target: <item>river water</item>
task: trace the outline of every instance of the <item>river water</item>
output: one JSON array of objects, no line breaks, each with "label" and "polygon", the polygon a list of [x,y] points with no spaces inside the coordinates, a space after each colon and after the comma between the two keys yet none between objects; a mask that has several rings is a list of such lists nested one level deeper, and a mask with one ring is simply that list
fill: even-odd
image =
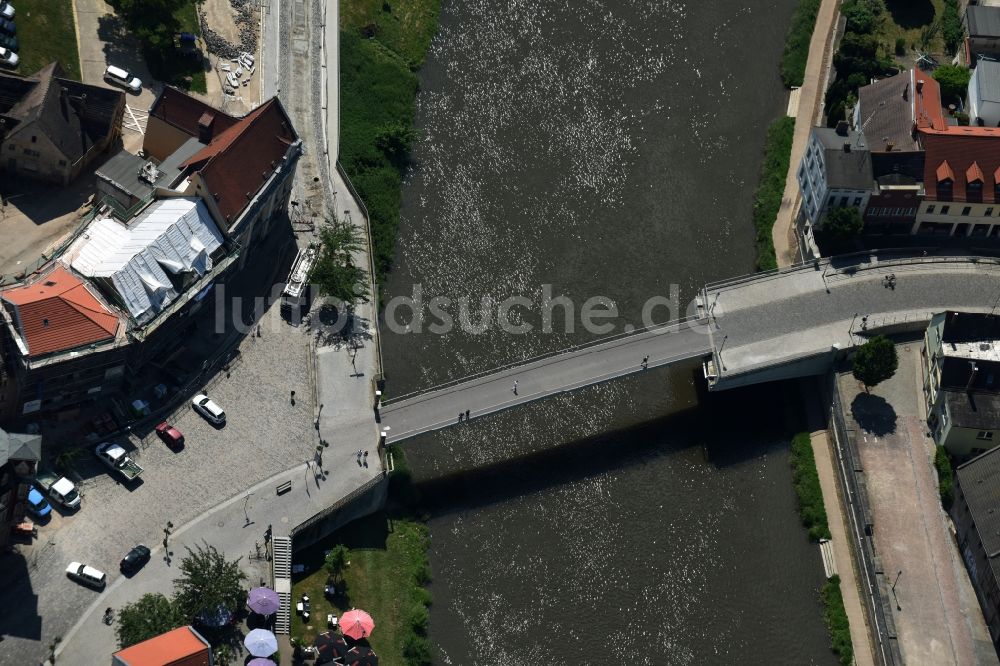
[{"label": "river water", "polygon": [[[388,390],[400,394],[591,339],[598,333],[582,323],[583,302],[597,296],[618,308],[607,333],[683,315],[697,288],[706,281],[753,271],[753,234],[750,215],[766,125],[785,110],[776,65],[795,0],[740,0],[722,3],[622,0],[443,0],[440,31],[421,75],[414,168],[406,183],[396,265],[382,297],[449,298],[438,304],[459,323],[447,335],[433,334],[403,310],[382,330]],[[833,664],[816,594],[823,577],[819,554],[797,522],[787,457],[787,440],[802,425],[799,387],[789,384],[706,396],[695,365],[661,370],[553,399],[415,440],[406,445],[429,515],[434,602],[430,623],[437,664]],[[516,335],[496,324],[499,304],[515,296],[524,299],[503,319],[534,328]],[[543,324],[545,294],[568,297],[573,309],[555,308],[551,332]],[[651,297],[662,297],[664,305],[642,316]]]}]

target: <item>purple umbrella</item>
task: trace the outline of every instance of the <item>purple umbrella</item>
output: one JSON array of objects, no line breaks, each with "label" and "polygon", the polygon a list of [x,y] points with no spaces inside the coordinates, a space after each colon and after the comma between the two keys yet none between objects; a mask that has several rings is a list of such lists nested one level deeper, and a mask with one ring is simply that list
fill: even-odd
[{"label": "purple umbrella", "polygon": [[274,614],[279,609],[280,601],[277,593],[269,588],[263,587],[258,587],[250,590],[248,600],[248,606],[252,611],[261,615],[268,616]]},{"label": "purple umbrella", "polygon": [[275,662],[267,658],[257,657],[248,662],[245,666],[275,666]]}]

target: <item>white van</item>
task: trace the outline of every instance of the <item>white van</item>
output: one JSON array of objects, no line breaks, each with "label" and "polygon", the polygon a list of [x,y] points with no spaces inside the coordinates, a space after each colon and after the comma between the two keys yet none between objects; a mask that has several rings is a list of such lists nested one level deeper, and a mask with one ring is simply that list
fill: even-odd
[{"label": "white van", "polygon": [[124,69],[112,65],[107,67],[104,76],[104,80],[110,83],[124,87],[132,92],[137,93],[141,91],[142,87],[142,83],[140,79],[132,75]]},{"label": "white van", "polygon": [[76,562],[71,562],[66,569],[67,576],[71,579],[77,582],[102,591],[107,582],[107,578],[106,574],[92,567]]}]

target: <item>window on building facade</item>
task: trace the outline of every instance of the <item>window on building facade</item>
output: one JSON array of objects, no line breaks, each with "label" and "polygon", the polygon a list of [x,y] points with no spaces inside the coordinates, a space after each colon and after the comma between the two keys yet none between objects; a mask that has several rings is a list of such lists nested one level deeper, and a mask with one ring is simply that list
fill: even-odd
[{"label": "window on building facade", "polygon": [[977,434],[977,440],[992,441],[993,437],[993,431],[979,431]]},{"label": "window on building facade", "polygon": [[926,212],[928,214],[933,214],[935,210],[935,205],[928,205]]},{"label": "window on building facade", "polygon": [[846,196],[842,196],[840,199],[840,206],[845,208],[848,204],[849,198]]},{"label": "window on building facade", "polygon": [[828,201],[828,206],[831,207],[835,206],[836,202],[836,198],[835,196],[831,196]]},{"label": "window on building facade", "polygon": [[984,212],[984,216],[990,217],[993,213],[994,208],[992,207],[987,207]]},{"label": "window on building facade", "polygon": [[862,201],[862,197],[856,197],[853,204],[855,207],[859,207],[861,205]]},{"label": "window on building facade", "polygon": [[950,209],[950,206],[946,205],[942,207],[940,213],[940,214],[945,215],[947,215]]},{"label": "window on building facade", "polygon": [[40,156],[40,153],[37,151],[25,148],[23,151],[24,154],[29,156],[36,157]]},{"label": "window on building facade", "polygon": [[962,208],[962,216],[966,216],[970,215],[971,211],[971,206],[967,206]]}]

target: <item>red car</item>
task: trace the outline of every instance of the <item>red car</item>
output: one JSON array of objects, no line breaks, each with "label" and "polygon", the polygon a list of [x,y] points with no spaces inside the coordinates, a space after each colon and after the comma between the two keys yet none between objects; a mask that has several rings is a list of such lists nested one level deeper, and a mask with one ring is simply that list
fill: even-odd
[{"label": "red car", "polygon": [[181,447],[184,443],[184,436],[180,431],[166,422],[163,422],[155,427],[155,431],[165,443],[172,447]]}]

